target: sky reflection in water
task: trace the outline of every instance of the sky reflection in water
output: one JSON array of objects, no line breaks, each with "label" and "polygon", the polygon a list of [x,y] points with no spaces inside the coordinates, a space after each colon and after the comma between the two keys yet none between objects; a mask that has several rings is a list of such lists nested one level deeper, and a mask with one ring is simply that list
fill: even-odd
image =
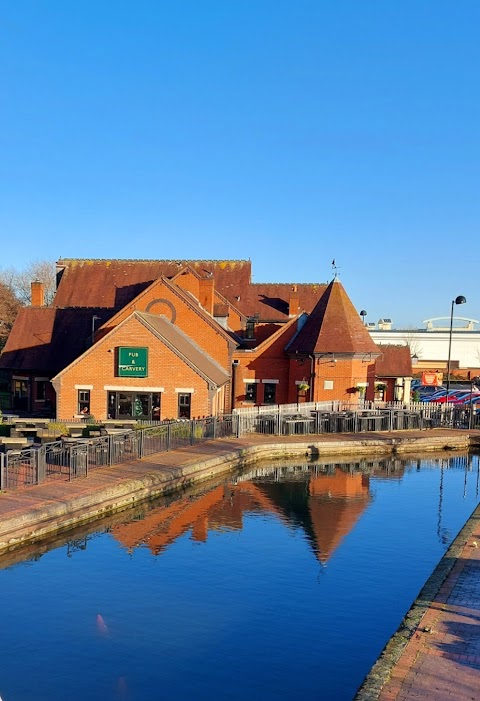
[{"label": "sky reflection in water", "polygon": [[7,555],[0,560],[0,591],[2,603],[0,694],[4,701],[135,701],[238,700],[247,698],[349,701],[444,552],[479,501],[479,457],[455,455],[422,460],[278,465],[259,468],[229,482],[197,488],[183,495],[120,514],[75,533],[66,540]]}]

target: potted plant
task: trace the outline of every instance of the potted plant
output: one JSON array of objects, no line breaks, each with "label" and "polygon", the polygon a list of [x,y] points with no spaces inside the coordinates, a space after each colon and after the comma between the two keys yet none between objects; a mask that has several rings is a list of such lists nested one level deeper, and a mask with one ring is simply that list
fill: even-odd
[{"label": "potted plant", "polygon": [[305,392],[309,390],[309,384],[305,381],[301,381],[297,386],[298,392]]}]

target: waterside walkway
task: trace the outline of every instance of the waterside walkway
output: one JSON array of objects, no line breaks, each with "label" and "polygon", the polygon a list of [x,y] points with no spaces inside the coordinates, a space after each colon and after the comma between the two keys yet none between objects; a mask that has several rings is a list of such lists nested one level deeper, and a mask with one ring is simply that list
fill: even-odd
[{"label": "waterside walkway", "polygon": [[[70,481],[48,481],[39,485],[0,494],[0,556],[23,545],[126,508],[140,502],[260,461],[296,457],[313,460],[335,455],[415,455],[434,450],[463,450],[472,444],[480,446],[480,431],[435,429],[430,431],[409,431],[356,435],[344,434],[313,436],[267,436],[257,434],[202,443],[127,463],[96,469],[87,478]],[[459,701],[479,699],[480,679],[480,507],[470,519],[428,581],[408,615],[357,694],[356,701],[400,701],[415,699],[442,701],[447,698]]]},{"label": "waterside walkway", "polygon": [[475,441],[480,447],[480,431],[435,429],[428,431],[404,431],[361,434],[332,434],[317,436],[270,436],[259,434],[248,434],[239,438],[226,438],[203,442],[152,455],[146,458],[91,469],[87,477],[68,480],[49,479],[39,484],[0,493],[0,553],[31,541],[41,539],[50,534],[57,533],[141,502],[235,470],[247,467],[259,461],[301,456],[303,460],[315,460],[330,455],[351,455],[356,456],[401,454],[411,452],[452,449],[465,450]]},{"label": "waterside walkway", "polygon": [[480,505],[467,522],[423,588],[396,634],[391,639],[355,697],[355,701],[476,701],[480,698]]}]

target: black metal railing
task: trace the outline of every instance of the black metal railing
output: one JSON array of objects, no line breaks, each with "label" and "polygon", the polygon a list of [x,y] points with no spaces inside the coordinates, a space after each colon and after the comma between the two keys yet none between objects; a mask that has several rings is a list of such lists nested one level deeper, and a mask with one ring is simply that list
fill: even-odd
[{"label": "black metal railing", "polygon": [[415,407],[389,407],[375,408],[339,406],[332,411],[317,405],[313,410],[310,405],[297,405],[293,414],[282,407],[270,408],[269,413],[257,411],[237,411],[230,415],[190,420],[170,421],[95,437],[66,438],[38,445],[34,444],[22,449],[0,453],[0,489],[5,490],[38,484],[48,479],[71,480],[88,476],[89,470],[147,457],[151,455],[177,449],[207,440],[257,433],[268,435],[318,435],[330,433],[358,433],[443,427],[456,428],[480,428],[480,414],[470,414],[468,409],[448,406],[425,410]]},{"label": "black metal railing", "polygon": [[237,435],[238,419],[232,415],[218,417],[208,417],[201,419],[167,422],[95,437],[64,438],[39,445],[33,444],[25,448],[0,453],[0,489],[14,489],[25,486],[38,484],[48,479],[69,480],[88,476],[89,472],[94,469],[143,458],[153,454],[177,449],[203,441]]}]

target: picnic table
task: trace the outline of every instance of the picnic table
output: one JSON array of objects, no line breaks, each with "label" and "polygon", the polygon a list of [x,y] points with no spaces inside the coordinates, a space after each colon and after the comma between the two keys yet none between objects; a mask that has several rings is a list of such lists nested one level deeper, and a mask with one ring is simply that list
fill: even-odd
[{"label": "picnic table", "polygon": [[282,419],[282,433],[286,435],[299,434],[307,434],[311,432],[311,429],[315,421],[314,417],[303,415],[285,415]]}]

